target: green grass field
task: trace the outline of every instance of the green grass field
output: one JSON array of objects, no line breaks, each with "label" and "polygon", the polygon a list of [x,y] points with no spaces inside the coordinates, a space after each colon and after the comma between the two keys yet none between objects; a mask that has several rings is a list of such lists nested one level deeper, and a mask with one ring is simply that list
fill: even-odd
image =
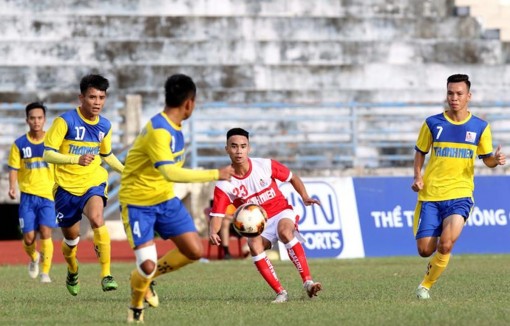
[{"label": "green grass field", "polygon": [[[309,260],[315,280],[323,282],[324,289],[315,300],[305,299],[298,273],[290,262],[275,262],[275,267],[280,279],[289,292],[290,299],[288,303],[276,305],[270,303],[275,296],[259,275],[249,260],[218,261],[207,263],[196,263],[158,279],[157,289],[161,303],[159,308],[146,309],[145,323],[152,325],[410,325],[510,325],[510,255],[461,255],[452,257],[448,268],[431,293],[432,299],[426,302],[415,299],[413,292],[424,272],[427,260],[416,257],[383,258],[344,260]],[[111,267],[120,285],[119,291],[102,293],[99,282],[99,267],[96,263],[80,265],[81,291],[77,297],[70,296],[65,287],[65,264],[54,265],[52,272],[53,284],[42,284],[29,278],[25,266],[0,266],[0,325],[104,325],[125,324],[129,299],[128,274],[135,264],[117,263]]]}]

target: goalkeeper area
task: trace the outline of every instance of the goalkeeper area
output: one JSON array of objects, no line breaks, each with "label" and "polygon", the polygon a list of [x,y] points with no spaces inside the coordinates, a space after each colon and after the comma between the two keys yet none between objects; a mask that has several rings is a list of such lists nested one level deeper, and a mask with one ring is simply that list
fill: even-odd
[{"label": "goalkeeper area", "polygon": [[[272,305],[274,295],[253,266],[251,259],[242,260],[199,262],[186,267],[183,271],[167,274],[157,279],[157,291],[161,300],[159,308],[146,308],[145,323],[151,325],[394,325],[510,325],[510,276],[508,270],[510,255],[459,255],[452,257],[449,267],[431,292],[432,299],[425,302],[415,299],[414,291],[424,268],[425,259],[413,257],[349,259],[333,260],[311,259],[310,266],[316,280],[322,282],[324,289],[316,299],[306,299],[294,266],[289,261],[274,261],[276,272],[289,293],[289,303]],[[105,293],[101,290],[98,264],[84,262],[80,267],[81,292],[75,297],[70,296],[65,287],[66,264],[54,264],[52,271],[53,283],[45,284],[29,278],[25,265],[0,265],[0,281],[1,297],[0,324],[79,325],[121,325],[126,323],[129,297],[129,273],[134,267],[134,263],[113,263],[112,270],[119,283],[119,290]]]}]

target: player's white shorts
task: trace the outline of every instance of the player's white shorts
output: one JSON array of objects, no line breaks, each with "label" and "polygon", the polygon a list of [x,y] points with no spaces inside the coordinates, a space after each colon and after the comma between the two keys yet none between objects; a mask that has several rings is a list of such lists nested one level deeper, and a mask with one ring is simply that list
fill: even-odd
[{"label": "player's white shorts", "polygon": [[297,239],[302,243],[304,242],[304,239],[297,229],[297,223],[299,219],[299,215],[298,215],[291,209],[286,209],[269,219],[268,220],[263,232],[262,232],[261,236],[270,241],[273,248],[277,243],[279,239],[277,232],[277,227],[280,220],[285,219],[289,219],[293,221],[295,225],[295,229],[294,234]]}]

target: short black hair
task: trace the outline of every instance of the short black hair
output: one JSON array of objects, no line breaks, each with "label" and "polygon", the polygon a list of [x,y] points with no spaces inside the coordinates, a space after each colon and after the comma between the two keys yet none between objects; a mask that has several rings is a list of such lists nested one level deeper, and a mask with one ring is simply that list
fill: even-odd
[{"label": "short black hair", "polygon": [[193,80],[189,76],[182,74],[175,74],[167,78],[165,85],[165,103],[167,107],[175,108],[181,106],[186,100],[190,99],[194,99],[196,95],[196,86]]},{"label": "short black hair", "polygon": [[31,110],[39,108],[43,110],[44,115],[46,115],[46,109],[45,105],[41,102],[32,102],[27,105],[25,109],[27,119],[29,115],[29,113]]},{"label": "short black hair", "polygon": [[85,94],[89,88],[93,88],[106,92],[109,86],[109,80],[104,77],[100,75],[96,74],[90,74],[83,77],[80,82],[80,88],[81,94]]},{"label": "short black hair", "polygon": [[449,83],[453,83],[464,82],[467,86],[468,91],[469,91],[471,86],[471,82],[469,80],[469,76],[465,74],[455,74],[450,76],[449,76],[447,80],[447,86]]},{"label": "short black hair", "polygon": [[227,132],[226,136],[227,142],[229,138],[236,135],[245,136],[249,141],[249,132],[241,128],[232,128]]}]

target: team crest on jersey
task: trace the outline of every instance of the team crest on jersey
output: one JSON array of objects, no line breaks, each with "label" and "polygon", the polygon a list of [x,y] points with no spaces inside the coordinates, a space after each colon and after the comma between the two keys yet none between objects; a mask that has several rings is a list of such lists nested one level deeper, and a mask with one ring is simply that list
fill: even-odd
[{"label": "team crest on jersey", "polygon": [[260,179],[259,182],[260,186],[264,187],[265,185],[266,187],[265,181],[262,179]]},{"label": "team crest on jersey", "polygon": [[105,135],[105,133],[103,132],[99,132],[98,138],[99,136],[99,141],[102,141],[104,139]]},{"label": "team crest on jersey", "polygon": [[469,131],[468,132],[467,130],[466,135],[465,141],[467,142],[474,143],[476,138],[477,133]]}]

